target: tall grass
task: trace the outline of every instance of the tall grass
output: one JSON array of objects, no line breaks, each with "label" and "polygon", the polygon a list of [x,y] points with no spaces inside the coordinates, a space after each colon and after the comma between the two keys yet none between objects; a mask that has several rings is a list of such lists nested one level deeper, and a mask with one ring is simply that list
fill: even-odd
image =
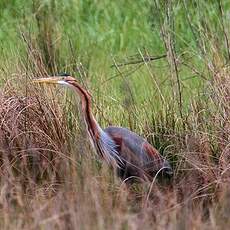
[{"label": "tall grass", "polygon": [[[228,22],[229,6],[228,1],[180,1],[78,1],[67,1],[63,2],[34,0],[31,4],[24,0],[11,2],[1,1],[1,12],[0,21],[3,22],[0,32],[2,54],[0,58],[1,89],[0,94],[0,173],[0,229],[198,229],[228,229],[230,225],[229,218],[229,205],[230,125],[229,39]],[[102,127],[111,124],[127,127],[143,136],[158,149],[173,164],[174,178],[170,181],[136,184],[129,186],[122,182],[108,166],[99,160],[89,144],[74,95],[63,89],[35,86],[30,83],[32,79],[63,71],[71,72],[94,96],[94,114]],[[165,56],[157,60],[151,60],[160,56]]]}]

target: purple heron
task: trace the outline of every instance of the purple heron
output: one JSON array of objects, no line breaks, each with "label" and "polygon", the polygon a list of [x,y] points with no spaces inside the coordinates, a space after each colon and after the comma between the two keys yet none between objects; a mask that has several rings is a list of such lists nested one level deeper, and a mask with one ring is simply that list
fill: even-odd
[{"label": "purple heron", "polygon": [[169,162],[162,157],[158,151],[143,138],[126,128],[120,127],[110,126],[104,129],[101,128],[94,117],[91,108],[91,96],[89,92],[78,83],[76,79],[70,76],[58,76],[56,77],[52,77],[37,79],[33,82],[40,83],[44,83],[65,85],[66,86],[73,89],[81,98],[81,108],[88,135],[92,144],[98,155],[117,170],[118,175],[123,179],[140,178],[146,180],[151,180],[154,176],[160,172],[164,175],[172,175],[172,170]]}]

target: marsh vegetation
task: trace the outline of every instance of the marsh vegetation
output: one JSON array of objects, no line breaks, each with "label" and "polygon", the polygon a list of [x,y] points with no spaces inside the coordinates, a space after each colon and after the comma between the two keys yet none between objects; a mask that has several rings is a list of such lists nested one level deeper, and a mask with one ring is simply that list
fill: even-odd
[{"label": "marsh vegetation", "polygon": [[[100,0],[68,0],[64,1],[44,0],[0,0],[0,43],[1,47],[0,66],[0,174],[0,229],[226,229],[230,228],[229,208],[230,201],[230,66],[229,32],[230,24],[230,3],[226,0],[207,1],[203,0],[181,1],[136,0],[118,1]],[[170,181],[137,184],[127,187],[106,164],[97,157],[89,144],[74,95],[63,88],[36,86],[30,80],[66,71],[77,78],[91,93],[94,99],[94,114],[103,128],[111,124],[129,128],[144,137],[160,151],[170,162],[173,167],[174,175]]]}]

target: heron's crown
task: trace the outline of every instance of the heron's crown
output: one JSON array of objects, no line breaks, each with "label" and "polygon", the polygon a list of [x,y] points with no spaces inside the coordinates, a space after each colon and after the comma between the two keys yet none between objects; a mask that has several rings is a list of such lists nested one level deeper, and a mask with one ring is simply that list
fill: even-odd
[{"label": "heron's crown", "polygon": [[67,77],[70,77],[71,75],[70,74],[65,72],[60,72],[62,73],[59,73],[56,75],[53,76]]}]

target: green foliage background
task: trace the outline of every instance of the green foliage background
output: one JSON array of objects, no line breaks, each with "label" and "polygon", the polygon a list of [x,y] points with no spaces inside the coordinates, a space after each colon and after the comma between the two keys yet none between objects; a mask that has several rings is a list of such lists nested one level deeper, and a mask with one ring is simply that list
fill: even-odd
[{"label": "green foliage background", "polygon": [[[229,142],[230,112],[229,95],[230,51],[229,47],[230,25],[230,0],[175,0],[171,1],[151,0],[31,0],[0,0],[0,76],[2,109],[0,113],[2,119],[0,132],[1,173],[6,176],[1,178],[0,205],[3,211],[0,216],[2,225],[14,229],[18,226],[30,228],[32,224],[43,229],[43,226],[63,229],[66,224],[76,228],[76,223],[91,229],[92,223],[96,222],[95,229],[108,229],[111,223],[123,229],[139,227],[152,229],[153,224],[163,228],[176,229],[190,227],[194,229],[203,223],[206,228],[222,226],[230,220],[225,218],[229,213]],[[30,80],[36,78],[67,71],[77,78],[93,95],[94,113],[99,123],[104,127],[110,124],[127,127],[144,137],[160,151],[170,162],[174,170],[174,177],[170,186],[161,188],[155,183],[132,190],[124,189],[121,181],[115,179],[110,171],[92,157],[88,148],[79,123],[77,107],[70,92],[31,87]],[[158,60],[149,61],[148,57],[158,57],[162,55],[166,56]],[[144,218],[142,222],[138,222],[140,216]],[[40,157],[43,164],[36,160]],[[11,123],[15,116],[16,123]],[[118,225],[116,220],[122,220]],[[1,142],[5,137],[6,143]]]}]

